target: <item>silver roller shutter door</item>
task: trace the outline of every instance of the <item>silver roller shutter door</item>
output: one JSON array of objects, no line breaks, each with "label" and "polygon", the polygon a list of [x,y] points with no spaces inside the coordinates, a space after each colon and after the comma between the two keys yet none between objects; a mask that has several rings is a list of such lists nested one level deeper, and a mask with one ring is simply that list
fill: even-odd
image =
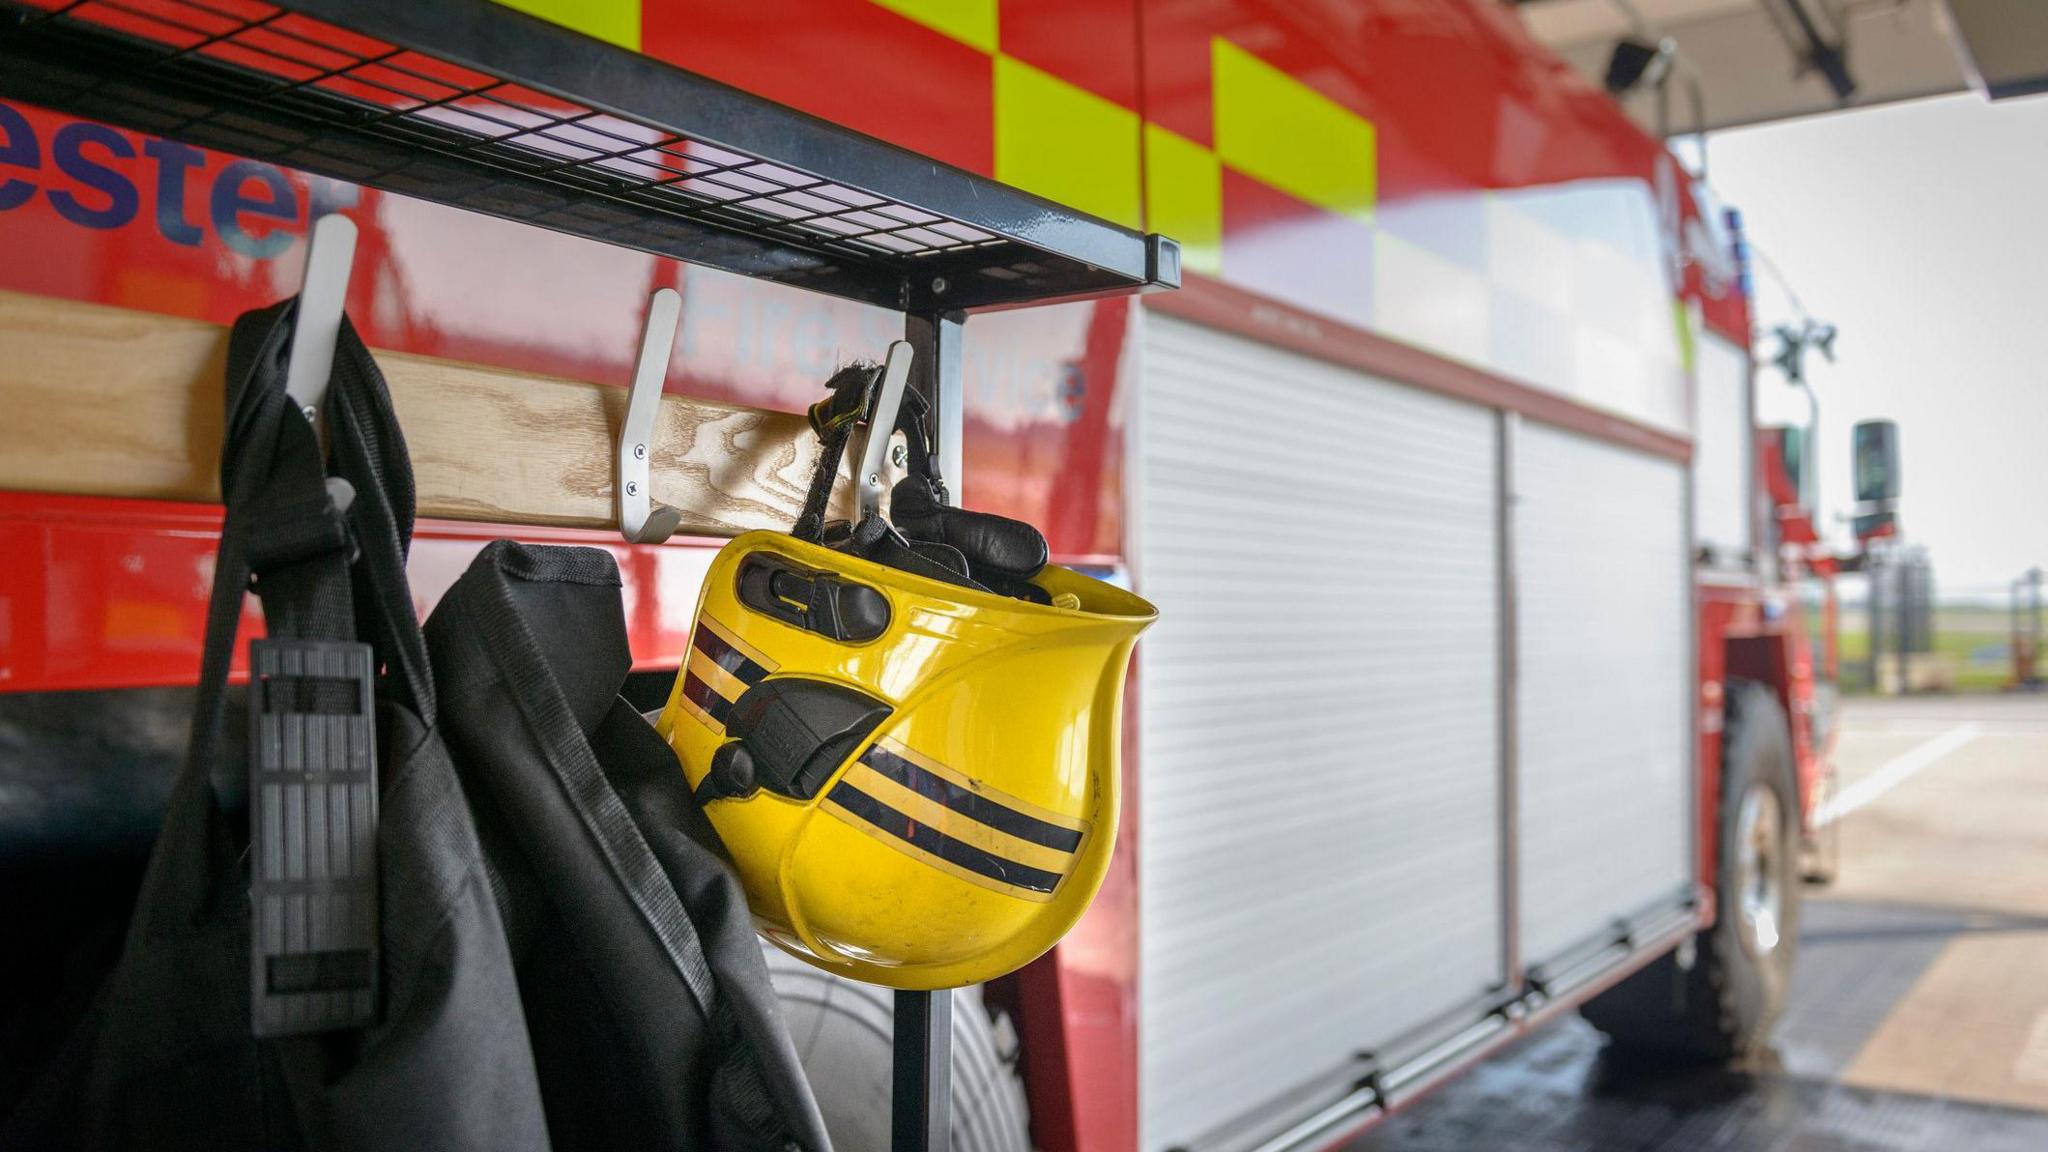
[{"label": "silver roller shutter door", "polygon": [[1514,538],[1517,600],[1521,944],[1524,961],[1539,964],[1680,891],[1690,878],[1690,752],[1691,571],[1687,552],[1683,465],[1548,427],[1524,423],[1514,441],[1515,511]]},{"label": "silver roller shutter door", "polygon": [[1717,567],[1747,566],[1754,547],[1753,531],[1755,458],[1749,357],[1744,349],[1710,332],[1702,332],[1698,339],[1695,378],[1695,426],[1693,468],[1693,522],[1695,545],[1709,550]]},{"label": "silver roller shutter door", "polygon": [[1137,580],[1162,617],[1140,646],[1141,1148],[1150,1152],[1192,1139],[1366,1050],[1471,1001],[1501,978],[1498,810],[1496,418],[1488,411],[1155,314],[1146,315],[1136,457]]}]

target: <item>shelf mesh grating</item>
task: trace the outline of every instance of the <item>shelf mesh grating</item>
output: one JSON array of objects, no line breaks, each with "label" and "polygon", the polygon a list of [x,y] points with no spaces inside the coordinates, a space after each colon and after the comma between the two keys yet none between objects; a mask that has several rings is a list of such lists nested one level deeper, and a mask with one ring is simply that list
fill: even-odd
[{"label": "shelf mesh grating", "polygon": [[902,274],[906,263],[945,265],[964,257],[991,288],[1041,275],[1043,255],[1030,245],[838,182],[594,108],[257,0],[4,0],[0,40],[27,37],[35,53],[91,62],[39,78],[31,94],[66,111],[376,187],[686,258],[680,248],[702,246],[706,230],[754,238],[757,251],[773,251],[775,267],[742,269],[792,282],[874,265]]}]

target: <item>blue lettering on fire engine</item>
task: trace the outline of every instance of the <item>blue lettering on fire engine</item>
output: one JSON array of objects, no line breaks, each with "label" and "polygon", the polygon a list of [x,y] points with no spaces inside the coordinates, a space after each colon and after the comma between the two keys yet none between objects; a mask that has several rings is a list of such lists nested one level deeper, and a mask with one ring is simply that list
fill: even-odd
[{"label": "blue lettering on fire engine", "polygon": [[197,246],[203,238],[203,231],[187,219],[185,213],[187,179],[190,169],[204,166],[205,154],[195,148],[170,140],[152,139],[145,143],[144,152],[158,164],[156,223],[159,233],[174,243],[186,246]]},{"label": "blue lettering on fire engine", "polygon": [[96,207],[69,191],[54,188],[47,193],[52,206],[65,220],[90,228],[107,229],[123,226],[134,218],[139,202],[137,188],[122,173],[93,159],[86,150],[89,144],[117,159],[132,159],[136,153],[125,137],[104,125],[78,121],[61,127],[53,136],[51,150],[53,162],[59,171],[98,193],[106,202],[104,207]]},{"label": "blue lettering on fire engine", "polygon": [[[6,104],[0,102],[0,133],[4,133],[4,141],[0,141],[0,165],[15,167],[33,171],[41,167],[39,144],[25,118]],[[27,202],[37,189],[33,182],[16,178],[0,179],[0,211],[12,210]]]},{"label": "blue lettering on fire engine", "polygon": [[[228,245],[237,252],[258,259],[272,258],[287,248],[293,239],[290,233],[275,229],[259,236],[245,229],[241,221],[244,214],[285,221],[296,220],[299,210],[296,194],[280,172],[274,167],[254,161],[240,160],[228,165],[214,182],[210,201],[213,226]],[[267,198],[254,198],[245,194],[244,184],[253,183],[268,192]]]},{"label": "blue lettering on fire engine", "polygon": [[[47,148],[50,166],[74,187],[58,187],[55,180],[26,178],[21,173],[44,173],[43,144],[26,115],[0,102],[0,212],[21,208],[40,190],[54,211],[67,222],[91,229],[117,229],[135,221],[141,206],[141,166],[154,165],[155,230],[170,243],[190,247],[204,243],[206,225],[235,253],[258,260],[274,259],[292,245],[301,215],[300,193],[278,166],[251,160],[234,160],[220,167],[206,188],[194,188],[193,173],[205,175],[209,153],[175,141],[141,136],[140,164],[133,136],[95,122],[69,121],[51,133]],[[340,182],[312,179],[311,216],[355,204],[358,189]],[[204,195],[204,215],[195,221],[195,196]]]}]

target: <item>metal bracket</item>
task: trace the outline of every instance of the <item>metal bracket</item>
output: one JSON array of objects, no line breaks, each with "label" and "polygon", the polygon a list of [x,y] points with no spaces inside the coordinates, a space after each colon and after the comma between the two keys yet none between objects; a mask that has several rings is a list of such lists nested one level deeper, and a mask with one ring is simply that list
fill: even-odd
[{"label": "metal bracket", "polygon": [[883,489],[882,480],[884,456],[896,426],[908,380],[913,355],[911,346],[906,340],[891,342],[886,355],[874,406],[860,440],[857,455],[858,467],[855,473],[858,503],[858,519],[864,519],[879,512]]},{"label": "metal bracket", "polygon": [[680,319],[681,297],[673,288],[660,288],[650,297],[635,373],[630,384],[626,413],[616,451],[615,481],[620,531],[629,543],[657,544],[666,540],[679,527],[681,511],[652,501],[649,459],[651,455],[655,421]]}]

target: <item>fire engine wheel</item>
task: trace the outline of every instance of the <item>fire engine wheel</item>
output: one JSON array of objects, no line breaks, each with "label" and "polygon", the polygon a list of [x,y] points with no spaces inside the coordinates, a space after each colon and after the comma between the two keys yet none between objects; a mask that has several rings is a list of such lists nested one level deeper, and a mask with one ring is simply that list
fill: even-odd
[{"label": "fire engine wheel", "polygon": [[[1800,889],[1798,815],[1795,770],[1786,717],[1774,694],[1760,683],[1730,682],[1724,731],[1715,924],[1697,935],[1693,947],[1659,959],[1585,1005],[1581,1013],[1622,1052],[1691,1061],[1725,1061],[1751,1055],[1765,1044],[1784,1007],[1797,945]],[[1680,966],[1680,954],[1691,952],[1690,967]]]},{"label": "fire engine wheel", "polygon": [[[791,957],[763,941],[763,949],[791,1035],[823,1115],[835,1152],[889,1152],[891,1141],[891,1100],[893,991],[829,975]],[[955,1152],[1031,1152],[1026,1098],[1017,1068],[1017,1043],[1008,1021],[991,1015],[977,986],[954,991],[951,1144]]]}]

